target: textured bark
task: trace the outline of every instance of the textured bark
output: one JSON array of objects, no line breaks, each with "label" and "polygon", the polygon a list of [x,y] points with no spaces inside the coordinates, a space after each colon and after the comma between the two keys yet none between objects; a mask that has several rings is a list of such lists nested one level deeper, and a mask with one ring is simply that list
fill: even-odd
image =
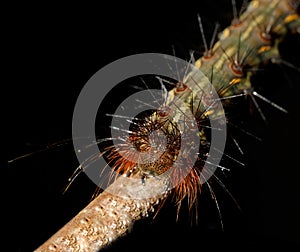
[{"label": "textured bark", "polygon": [[96,198],[61,229],[35,251],[79,251],[83,252],[90,251],[97,251],[106,246],[113,241],[129,232],[134,222],[142,218],[145,218],[153,214],[167,194],[161,192],[161,188],[165,188],[165,182],[156,180],[155,179],[147,181],[148,187],[138,192],[139,198],[136,198],[137,188],[142,188],[140,179],[128,179],[125,177],[119,177],[108,189],[109,192],[105,191]]}]

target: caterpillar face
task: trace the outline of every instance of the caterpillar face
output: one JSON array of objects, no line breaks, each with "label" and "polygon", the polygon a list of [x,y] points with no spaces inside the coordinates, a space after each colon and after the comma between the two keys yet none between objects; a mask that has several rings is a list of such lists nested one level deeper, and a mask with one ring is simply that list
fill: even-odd
[{"label": "caterpillar face", "polygon": [[[173,189],[174,198],[179,202],[186,197],[189,198],[190,207],[194,204],[200,191],[201,185],[208,174],[201,174],[210,148],[209,132],[211,126],[209,120],[219,120],[222,116],[222,112],[219,107],[220,103],[211,89],[202,84],[198,87],[199,91],[197,95],[183,82],[177,82],[174,89],[170,92],[168,97],[156,111],[149,115],[144,113],[131,120],[130,130],[117,137],[123,139],[121,143],[107,148],[107,159],[111,161],[113,171],[118,175],[122,175],[128,177],[139,177],[145,185],[150,178],[161,179],[167,176],[167,188]],[[198,86],[195,81],[196,76],[190,79],[190,85]]]},{"label": "caterpillar face", "polygon": [[123,167],[121,163],[129,161],[125,158],[127,157],[135,155],[135,159],[131,159],[135,168],[134,170],[139,173],[144,177],[160,175],[169,169],[176,158],[178,151],[180,148],[180,135],[178,129],[170,123],[166,110],[161,110],[153,115],[151,118],[145,118],[135,123],[132,128],[132,134],[129,135],[127,141],[128,146],[125,144],[117,150],[124,153],[122,157],[118,155],[116,150],[116,159],[122,159],[116,162],[121,165],[115,167],[120,173],[131,174],[132,166],[129,171],[127,167]]}]

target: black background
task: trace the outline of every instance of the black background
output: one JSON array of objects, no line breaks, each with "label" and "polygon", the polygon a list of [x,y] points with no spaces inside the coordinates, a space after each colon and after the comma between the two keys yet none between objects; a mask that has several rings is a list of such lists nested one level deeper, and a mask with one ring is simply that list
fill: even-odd
[{"label": "black background", "polygon": [[[184,2],[177,4],[173,3],[166,8],[146,2],[137,6],[103,6],[75,4],[67,6],[53,5],[9,6],[4,21],[4,28],[5,80],[2,85],[3,133],[3,158],[1,166],[3,223],[2,228],[5,234],[3,244],[9,247],[6,251],[33,251],[87,204],[95,186],[82,174],[66,194],[61,194],[68,178],[78,164],[71,143],[41,152],[8,164],[8,160],[30,152],[44,149],[49,144],[71,138],[71,128],[73,108],[80,90],[91,76],[102,67],[118,58],[137,53],[156,52],[171,54],[173,44],[178,57],[188,58],[188,49],[203,50],[196,14],[201,13],[208,38],[211,34],[216,20],[220,23],[222,28],[229,24],[232,14],[230,1],[204,1],[195,4]],[[240,204],[242,211],[238,210],[235,204],[218,185],[214,185],[219,201],[225,230],[221,232],[219,219],[215,206],[206,194],[200,200],[199,225],[191,225],[185,210],[176,224],[174,207],[166,206],[154,221],[138,224],[127,237],[112,245],[108,250],[148,250],[161,249],[176,250],[183,249],[192,250],[226,248],[244,250],[248,248],[271,247],[290,248],[299,244],[300,236],[299,205],[299,127],[296,119],[299,115],[299,73],[287,68],[274,66],[260,72],[256,85],[263,88],[261,92],[287,109],[290,114],[284,114],[260,102],[269,121],[268,125],[264,124],[257,114],[250,115],[248,107],[240,123],[262,138],[261,142],[241,133],[237,137],[245,153],[241,160],[246,163],[246,168],[229,162],[231,172],[221,178]],[[283,50],[285,59],[299,65],[299,41],[293,39]]]}]

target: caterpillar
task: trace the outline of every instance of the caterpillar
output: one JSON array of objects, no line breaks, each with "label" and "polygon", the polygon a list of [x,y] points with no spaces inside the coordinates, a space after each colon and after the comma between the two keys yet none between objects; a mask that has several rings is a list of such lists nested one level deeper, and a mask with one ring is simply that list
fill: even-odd
[{"label": "caterpillar", "polygon": [[[267,3],[264,1],[260,2],[256,1],[252,2],[252,3],[253,13],[261,11],[261,14],[251,14],[251,18],[243,20],[241,15],[241,23],[234,23],[232,29],[236,29],[236,27],[241,30],[240,34],[232,35],[236,40],[234,41],[230,41],[228,47],[230,47],[230,44],[236,45],[241,44],[238,47],[242,56],[243,53],[245,55],[240,57],[245,58],[245,62],[242,61],[243,64],[239,65],[241,62],[239,57],[237,56],[237,60],[231,59],[234,58],[228,51],[229,51],[225,42],[224,41],[224,45],[218,46],[220,42],[217,43],[213,50],[214,56],[219,59],[220,63],[223,56],[223,62],[230,62],[230,65],[223,68],[223,66],[219,69],[215,66],[213,69],[209,64],[209,58],[211,55],[207,55],[206,59],[202,58],[201,60],[196,61],[196,66],[202,68],[203,72],[208,75],[208,78],[211,78],[211,83],[215,79],[224,81],[227,84],[226,79],[235,80],[231,83],[234,85],[235,90],[230,89],[223,91],[222,86],[220,87],[224,93],[219,93],[219,95],[230,96],[238,93],[238,91],[248,90],[250,87],[250,82],[242,80],[241,75],[241,69],[238,67],[244,67],[243,63],[248,62],[251,66],[257,64],[252,62],[254,57],[257,61],[257,54],[258,48],[253,49],[255,46],[253,41],[249,41],[251,44],[248,49],[246,44],[245,40],[250,39],[255,36],[252,36],[253,30],[255,30],[254,26],[256,27],[257,20],[260,15],[265,15],[267,16],[266,20],[270,21],[270,15],[272,14],[267,14],[266,10],[262,8],[263,9],[256,9],[255,6],[261,4],[263,5]],[[243,29],[243,25],[248,28],[252,31],[251,36],[243,38],[244,40],[242,40],[242,36],[244,33]],[[272,23],[272,30],[274,27],[279,30],[279,35],[282,29],[284,30],[286,26],[282,26],[282,21],[277,24],[277,19],[274,26]],[[287,4],[291,4],[291,1],[280,1],[283,6],[279,9],[284,9],[288,6],[287,8],[290,8],[290,5],[284,5]],[[223,39],[226,40],[226,39],[231,40],[231,39],[230,34],[227,38],[225,33],[229,33],[227,29],[223,34]],[[297,25],[297,18],[286,24],[292,26],[295,22]],[[264,50],[267,48],[262,49],[262,55],[264,58]],[[266,58],[269,59],[268,52],[267,50]],[[252,13],[249,8],[247,14]],[[263,40],[262,42],[264,47],[266,42]],[[176,131],[175,125],[172,132]],[[147,185],[148,181],[146,177],[145,182]],[[268,33],[262,36],[268,37]],[[267,39],[259,37],[256,39]],[[264,27],[264,28],[269,26],[259,25]],[[151,120],[147,126],[153,122]],[[274,7],[276,1],[272,1],[274,3]],[[263,59],[259,59],[259,61],[263,61]],[[143,214],[147,215],[147,211]],[[227,92],[234,92],[232,93],[225,93]],[[270,13],[274,13],[271,10]],[[252,23],[253,26],[249,25]],[[218,85],[219,83],[214,84]]]}]

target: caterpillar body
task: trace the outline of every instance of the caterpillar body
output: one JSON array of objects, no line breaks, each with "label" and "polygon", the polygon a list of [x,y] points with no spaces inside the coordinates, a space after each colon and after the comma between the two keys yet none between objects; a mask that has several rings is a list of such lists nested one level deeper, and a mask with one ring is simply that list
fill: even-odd
[{"label": "caterpillar body", "polygon": [[[211,141],[208,131],[213,129],[212,121],[217,121],[218,129],[227,124],[224,120],[227,106],[230,106],[230,98],[240,96],[261,97],[251,84],[254,69],[269,61],[281,62],[278,45],[288,32],[299,32],[300,21],[296,11],[297,1],[264,0],[251,2],[243,14],[233,20],[231,25],[223,31],[218,40],[211,48],[205,48],[204,56],[194,62],[195,67],[203,72],[205,76],[199,76],[191,71],[185,74],[183,79],[178,82],[171,82],[175,87],[168,91],[167,96],[160,104],[160,109],[140,121],[139,118],[131,119],[132,127],[130,133],[126,132],[127,138],[119,145],[108,146],[105,151],[116,172],[122,176],[117,177],[107,191],[102,192],[85,208],[60,230],[35,251],[97,251],[101,248],[105,248],[113,241],[127,233],[133,222],[143,219],[156,213],[172,195],[179,208],[184,200],[188,200],[189,208],[197,205],[197,200],[202,189],[203,171],[205,164],[214,165],[211,161],[206,161]],[[180,150],[183,157],[181,164],[188,168],[188,174],[181,175],[176,172],[168,174],[168,183],[176,182],[176,186],[170,191],[164,179],[159,180],[154,178],[171,170],[170,168],[180,154]],[[145,189],[145,196],[138,199],[133,196],[133,190],[142,186],[154,189],[154,197],[150,197]],[[187,153],[193,149],[193,141],[199,141],[201,147],[196,150],[197,156],[194,164]],[[218,97],[214,96],[207,85],[207,80],[211,82],[217,93]],[[164,133],[166,142],[157,144],[160,132]],[[162,77],[157,77],[160,83],[169,83]],[[83,166],[75,172],[74,177],[83,171]],[[161,149],[157,158],[153,148]],[[187,128],[190,132],[182,138],[182,134]],[[220,102],[224,105],[225,113],[216,101]],[[280,110],[285,111],[281,106],[271,103]],[[182,142],[188,142],[185,150],[182,146]],[[137,160],[145,159],[140,166]],[[264,114],[259,110],[260,115],[266,120]],[[195,120],[190,119],[190,112],[194,116]],[[133,153],[130,148],[133,144],[135,148]],[[123,197],[117,195],[121,190]],[[121,134],[121,138],[125,139],[125,134]],[[133,162],[128,161],[134,155]],[[143,157],[141,153],[149,153]],[[130,180],[126,178],[139,178]]]}]

